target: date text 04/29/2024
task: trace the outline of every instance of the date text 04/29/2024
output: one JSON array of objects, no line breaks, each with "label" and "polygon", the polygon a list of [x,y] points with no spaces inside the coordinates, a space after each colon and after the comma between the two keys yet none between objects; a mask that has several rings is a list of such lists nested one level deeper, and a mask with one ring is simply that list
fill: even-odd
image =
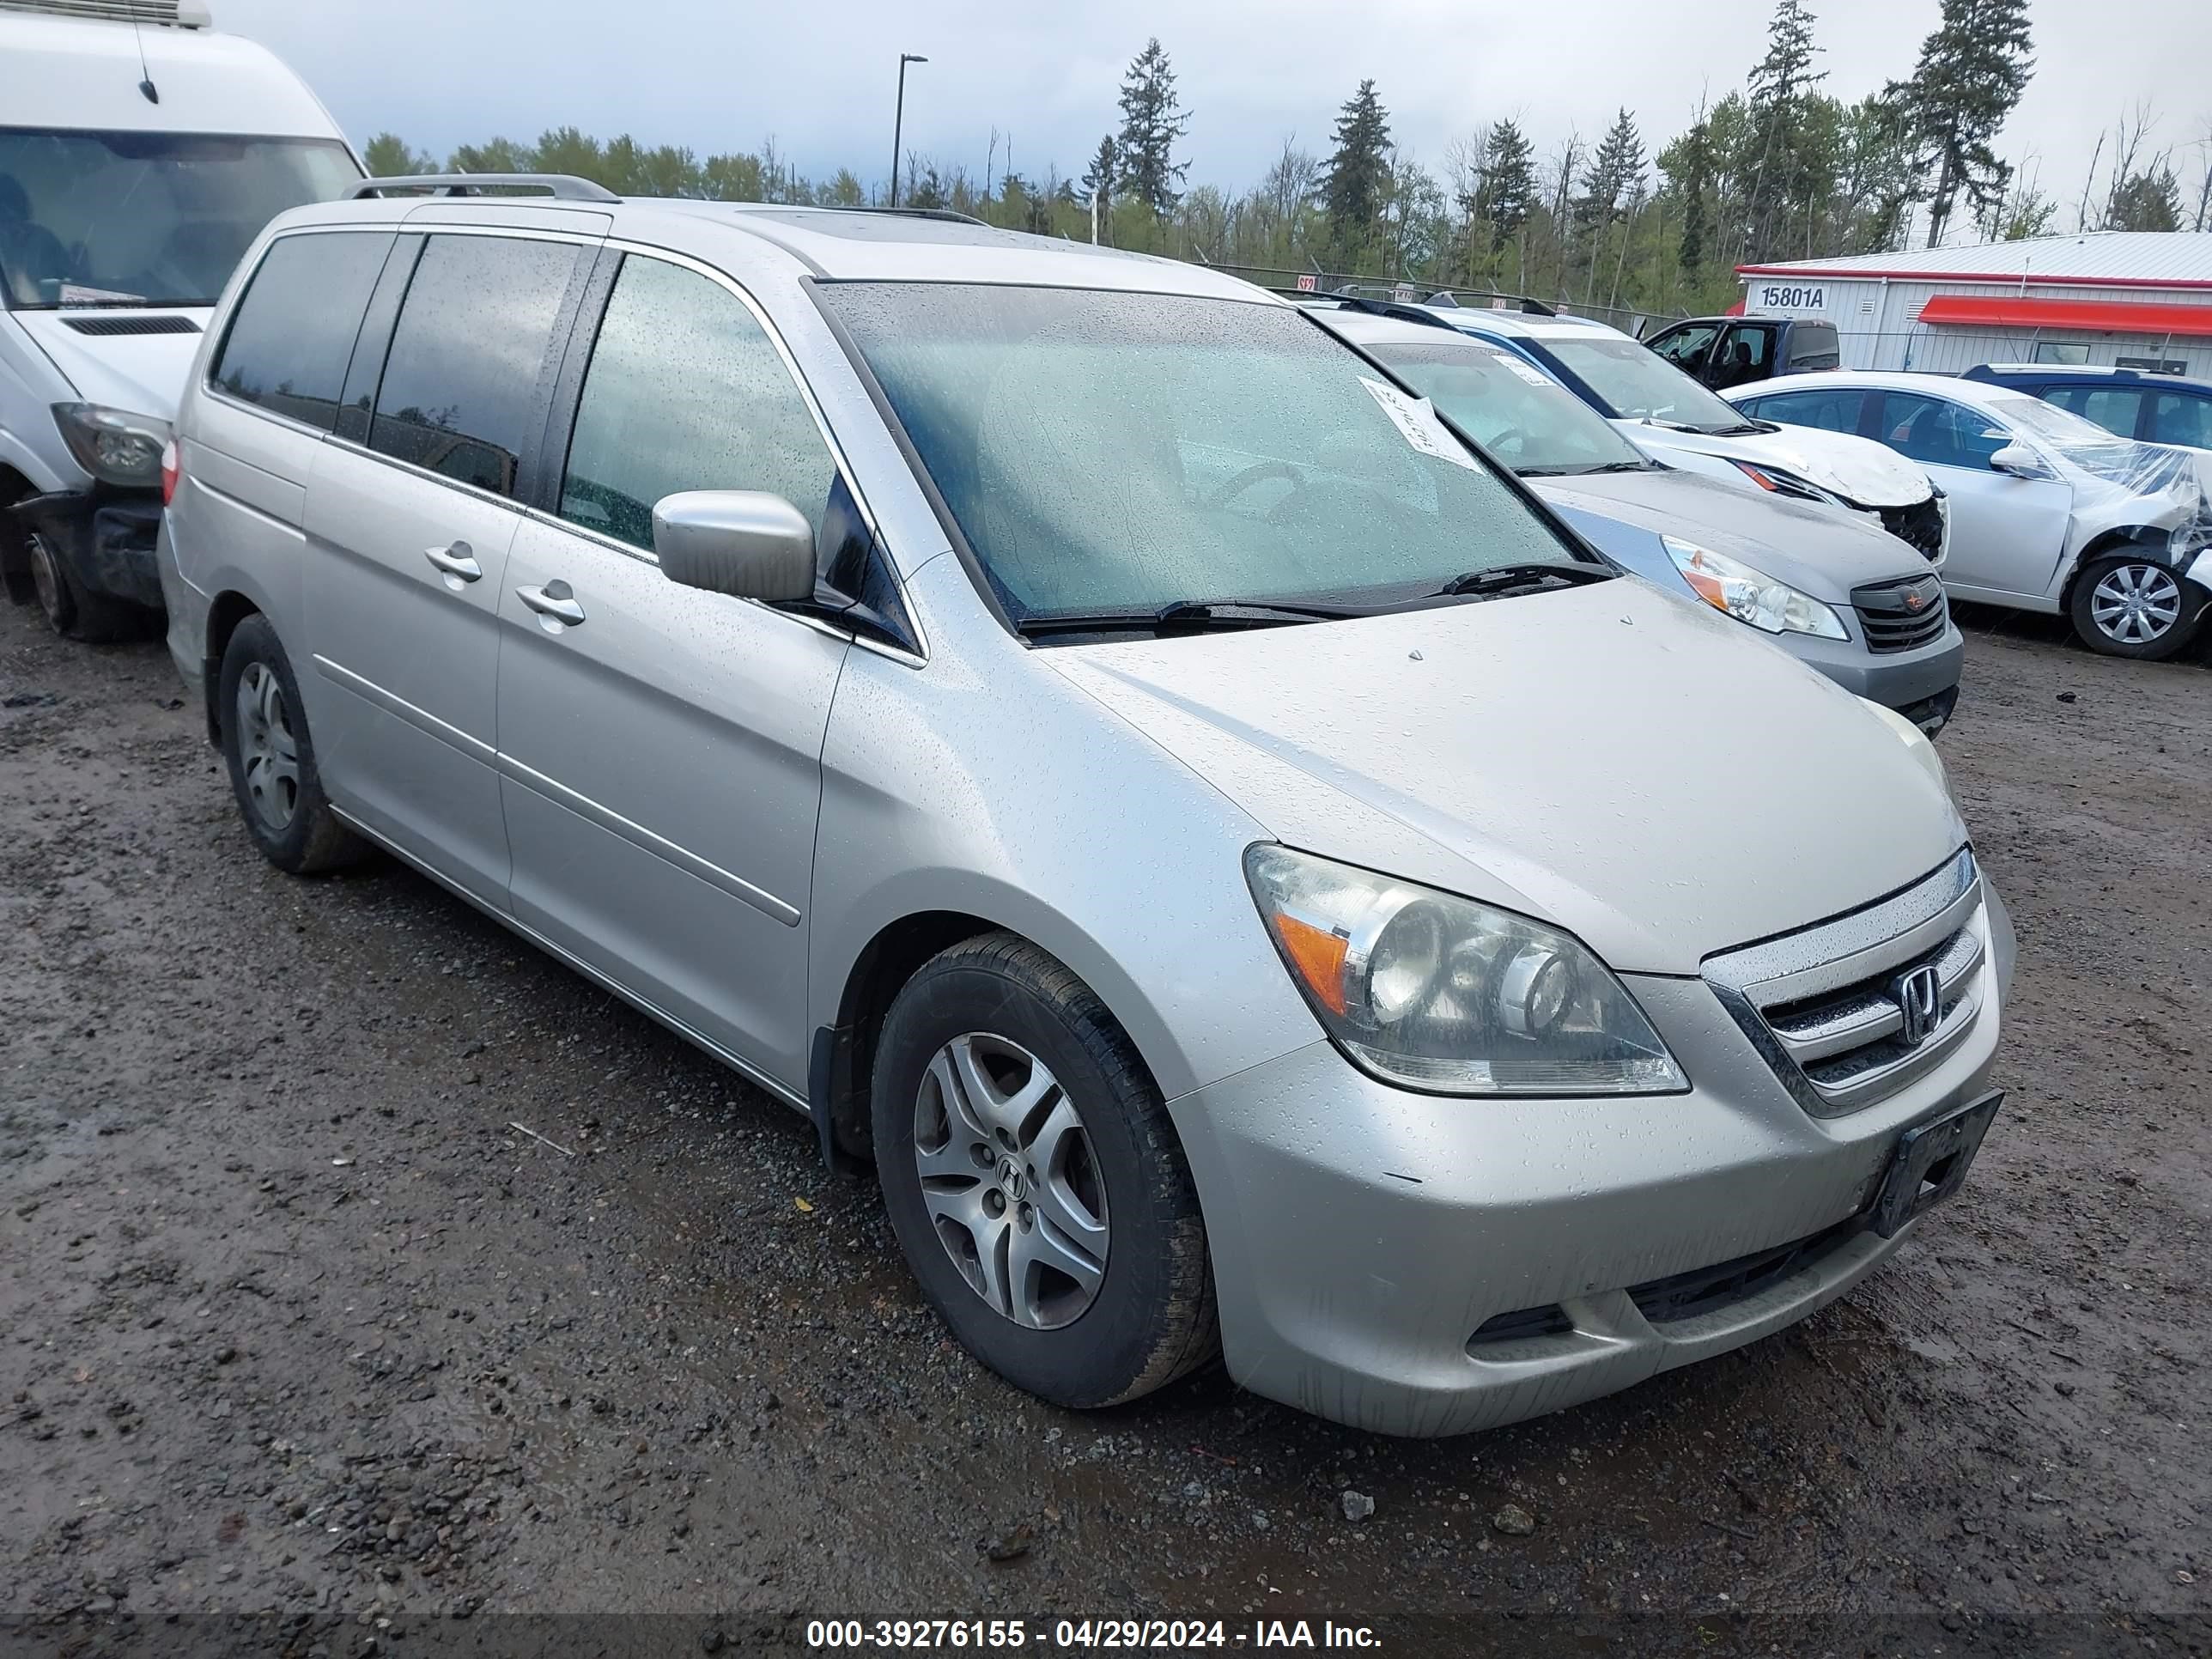
[{"label": "date text 04/29/2024", "polygon": [[1380,1649],[1383,1643],[1370,1626],[1323,1621],[1265,1620],[1238,1626],[1222,1620],[1082,1619],[1031,1622],[1022,1619],[966,1620],[813,1620],[806,1626],[806,1644],[813,1649],[939,1650],[1046,1648],[1066,1650],[1200,1649]]}]

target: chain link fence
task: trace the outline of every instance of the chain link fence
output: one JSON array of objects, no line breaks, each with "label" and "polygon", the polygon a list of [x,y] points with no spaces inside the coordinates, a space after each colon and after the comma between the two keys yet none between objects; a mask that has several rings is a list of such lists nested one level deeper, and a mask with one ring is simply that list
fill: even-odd
[{"label": "chain link fence", "polygon": [[1663,313],[1492,289],[1465,287],[1438,288],[1435,285],[1365,273],[1225,264],[1211,267],[1281,294],[1343,294],[1411,303],[1424,303],[1439,293],[1449,293],[1461,307],[1511,310],[1542,308],[1553,313],[1591,318],[1637,337],[1651,331],[1686,313]]}]

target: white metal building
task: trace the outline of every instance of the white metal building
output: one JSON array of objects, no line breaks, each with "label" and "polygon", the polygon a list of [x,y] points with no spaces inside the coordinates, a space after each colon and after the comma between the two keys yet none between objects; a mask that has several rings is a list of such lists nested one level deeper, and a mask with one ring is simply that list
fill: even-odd
[{"label": "white metal building", "polygon": [[1954,373],[1985,362],[2039,362],[2139,368],[2212,380],[2212,233],[2106,232],[1985,245],[1740,267],[1747,314],[1821,316],[1836,324],[1844,367]]}]

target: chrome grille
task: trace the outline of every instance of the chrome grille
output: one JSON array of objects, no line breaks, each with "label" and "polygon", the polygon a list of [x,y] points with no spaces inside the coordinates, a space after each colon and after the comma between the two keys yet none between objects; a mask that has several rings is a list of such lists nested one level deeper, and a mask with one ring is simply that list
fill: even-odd
[{"label": "chrome grille", "polygon": [[1884,653],[1911,650],[1940,639],[1948,625],[1948,605],[1941,580],[1932,574],[1917,579],[1871,585],[1852,590],[1851,598],[1871,653]]},{"label": "chrome grille", "polygon": [[[1979,875],[1970,851],[1962,850],[1940,869],[1889,899],[1814,927],[1707,958],[1701,971],[1717,995],[1807,1111],[1823,1117],[1853,1111],[1886,1097],[1932,1068],[1962,1040],[1978,1018],[1987,942]],[[1925,1026],[1915,1034],[1899,988],[1903,978],[1923,968],[1934,971],[1933,1007],[1920,1010]]]}]

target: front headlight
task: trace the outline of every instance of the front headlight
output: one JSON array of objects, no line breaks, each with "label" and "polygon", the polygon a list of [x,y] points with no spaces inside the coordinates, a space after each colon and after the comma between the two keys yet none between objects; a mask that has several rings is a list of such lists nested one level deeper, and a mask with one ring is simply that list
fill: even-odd
[{"label": "front headlight", "polygon": [[1621,1095],[1682,1091],[1688,1080],[1626,988],[1574,938],[1534,921],[1463,898],[1273,844],[1257,844],[1246,853],[1247,878],[1275,945],[1322,1026],[1355,1063],[1387,1083],[1453,1095]]},{"label": "front headlight", "polygon": [[1672,560],[1695,592],[1717,610],[1770,633],[1791,632],[1841,641],[1849,635],[1832,607],[1735,559],[1668,535],[1661,538]]},{"label": "front headlight", "polygon": [[1842,497],[1795,474],[1772,466],[1735,459],[1733,464],[1755,484],[1764,490],[1792,498],[1848,507],[1853,505]]},{"label": "front headlight", "polygon": [[80,465],[97,480],[125,487],[159,487],[161,454],[172,434],[170,423],[158,418],[94,404],[66,403],[52,405],[52,414],[64,441]]}]

